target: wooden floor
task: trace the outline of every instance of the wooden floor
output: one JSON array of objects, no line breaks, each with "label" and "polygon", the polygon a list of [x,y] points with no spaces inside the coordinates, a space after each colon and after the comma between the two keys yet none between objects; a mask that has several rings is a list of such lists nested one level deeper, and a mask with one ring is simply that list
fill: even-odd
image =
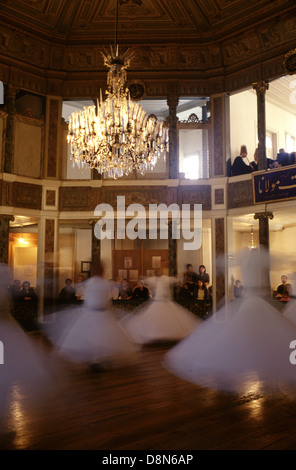
[{"label": "wooden floor", "polygon": [[[0,437],[0,449],[51,449],[77,450],[81,449],[96,450],[169,450],[236,449],[296,449],[296,400],[284,394],[280,396],[251,394],[243,396],[239,395],[220,393],[185,382],[168,373],[162,366],[162,359],[169,346],[159,345],[143,349],[139,354],[139,363],[131,368],[101,372],[93,372],[85,368],[66,367],[58,361],[56,363],[63,377],[59,392],[55,397],[40,408],[32,411],[27,403],[28,399],[25,392],[11,397],[8,432]],[[43,344],[43,340],[35,336],[35,341]]]}]

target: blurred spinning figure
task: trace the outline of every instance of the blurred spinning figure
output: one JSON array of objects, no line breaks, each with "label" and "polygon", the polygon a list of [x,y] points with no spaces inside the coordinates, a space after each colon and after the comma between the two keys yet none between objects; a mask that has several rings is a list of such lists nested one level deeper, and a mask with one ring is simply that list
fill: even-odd
[{"label": "blurred spinning figure", "polygon": [[113,316],[111,301],[112,297],[113,283],[103,278],[103,268],[101,265],[97,267],[96,275],[84,282],[84,302],[83,306],[75,309],[56,313],[56,320],[53,326],[47,328],[47,333],[49,338],[56,347],[56,351],[72,362],[85,363],[92,365],[112,367],[127,363],[135,359],[134,353],[139,349],[130,339],[124,330]]},{"label": "blurred spinning figure", "polygon": [[23,331],[19,325],[10,314],[10,303],[7,294],[7,287],[5,284],[9,278],[9,269],[6,265],[0,264],[0,348],[1,353],[0,364],[0,434],[6,431],[6,420],[8,412],[8,406],[9,396],[13,387],[17,387],[19,391],[25,390],[29,393],[30,401],[37,404],[41,403],[43,399],[50,397],[50,393],[56,390],[54,382],[56,379],[53,374],[52,368],[44,351],[35,344],[28,335]]},{"label": "blurred spinning figure", "polygon": [[283,315],[260,295],[266,292],[260,273],[262,269],[268,270],[268,257],[260,247],[260,253],[256,250],[248,251],[246,255],[241,257],[241,261],[245,290],[245,296],[240,300],[235,300],[223,308],[210,318],[191,335],[176,346],[167,353],[164,364],[173,373],[191,382],[215,389],[236,392],[257,392],[261,389],[278,390],[282,385],[296,387],[296,367],[290,363],[290,342],[296,339],[296,328],[282,316]]},{"label": "blurred spinning figure", "polygon": [[140,309],[139,312],[128,316],[126,321],[122,320],[124,326],[130,335],[134,338],[136,342],[141,344],[159,341],[171,341],[180,340],[194,331],[203,321],[196,317],[184,308],[171,300],[170,288],[172,283],[177,282],[177,280],[163,276],[150,280],[154,288],[154,299]]}]

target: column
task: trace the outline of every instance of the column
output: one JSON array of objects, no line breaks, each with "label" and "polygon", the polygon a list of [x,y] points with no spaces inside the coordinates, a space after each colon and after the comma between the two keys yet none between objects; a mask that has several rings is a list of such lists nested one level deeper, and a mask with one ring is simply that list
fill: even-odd
[{"label": "column", "polygon": [[230,125],[229,102],[229,95],[224,93],[217,95],[211,95],[211,145],[209,145],[210,155],[210,177],[218,177],[226,175],[226,162],[229,157],[230,159]]},{"label": "column", "polygon": [[0,215],[0,263],[8,264],[9,248],[9,222],[14,220],[14,217],[10,215]]},{"label": "column", "polygon": [[174,278],[177,274],[177,240],[172,238],[172,219],[170,218],[168,222],[168,242],[169,272],[169,276],[174,276]]},{"label": "column", "polygon": [[37,271],[39,303],[39,317],[43,319],[43,313],[50,313],[54,309],[57,296],[58,248],[58,220],[55,218],[44,218],[39,220],[38,235],[38,267]]},{"label": "column", "polygon": [[254,218],[255,220],[259,220],[259,242],[261,251],[260,255],[262,256],[261,271],[261,289],[265,294],[270,295],[271,290],[270,281],[270,264],[269,241],[269,219],[273,219],[274,215],[270,212],[258,212],[260,213],[255,213]]},{"label": "column", "polygon": [[93,276],[97,271],[98,266],[100,265],[101,259],[101,240],[97,238],[96,238],[94,230],[95,223],[98,222],[95,220],[89,220],[89,224],[91,225],[92,229],[92,237],[91,258],[91,276]]},{"label": "column", "polygon": [[226,287],[225,264],[226,243],[225,230],[225,217],[220,217],[213,220],[214,224],[213,225],[214,232],[213,243],[213,301],[214,309],[217,310],[225,305]]},{"label": "column", "polygon": [[7,113],[6,126],[5,143],[4,162],[3,171],[7,173],[13,173],[13,161],[14,139],[14,128],[15,106],[15,100],[17,89],[9,85],[5,89],[5,105]]},{"label": "column", "polygon": [[167,98],[167,103],[169,107],[169,179],[178,179],[179,175],[179,168],[178,147],[178,141],[177,120],[178,122],[177,113],[177,108],[179,100],[178,96],[172,95]]},{"label": "column", "polygon": [[253,89],[257,90],[256,91],[257,97],[257,115],[258,149],[258,170],[266,170],[267,166],[266,149],[266,123],[265,100],[265,95],[266,91],[269,87],[268,83],[262,80],[253,84]]}]

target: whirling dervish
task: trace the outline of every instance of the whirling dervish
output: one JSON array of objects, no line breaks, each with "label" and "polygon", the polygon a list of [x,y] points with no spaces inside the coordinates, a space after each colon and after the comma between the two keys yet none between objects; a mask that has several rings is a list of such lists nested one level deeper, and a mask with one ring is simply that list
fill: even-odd
[{"label": "whirling dervish", "polygon": [[231,302],[220,310],[212,317],[205,321],[203,325],[167,353],[164,360],[165,367],[174,374],[188,381],[207,387],[224,391],[244,393],[262,390],[280,390],[282,385],[296,387],[296,370],[289,360],[290,354],[290,342],[296,339],[296,328],[289,322],[267,301],[263,297],[266,293],[263,274],[268,268],[268,257],[261,246],[260,251],[256,250],[248,252],[240,259],[241,263],[246,294],[242,299]]},{"label": "whirling dervish", "polygon": [[285,307],[282,312],[283,317],[290,321],[292,323],[296,326],[296,300],[294,299],[293,299],[289,301]]},{"label": "whirling dervish", "polygon": [[9,398],[12,388],[16,386],[19,391],[25,390],[28,393],[30,404],[38,405],[43,403],[45,399],[52,397],[51,393],[57,392],[56,383],[57,377],[49,360],[46,353],[34,343],[27,333],[25,333],[16,321],[10,314],[10,304],[7,293],[7,288],[6,284],[10,277],[10,271],[7,265],[1,264],[0,267],[0,343],[1,347],[0,362],[0,433],[6,430],[6,420],[8,412],[8,406]]},{"label": "whirling dervish", "polygon": [[55,347],[56,351],[71,362],[78,363],[86,363],[103,367],[112,367],[133,362],[136,358],[135,354],[139,348],[131,340],[115,318],[111,309],[111,304],[113,283],[103,278],[103,267],[100,263],[96,269],[95,275],[85,282],[84,295],[85,299],[82,307],[70,309],[64,312],[58,312],[54,315],[56,318],[54,324],[44,328],[49,338]]},{"label": "whirling dervish", "polygon": [[150,279],[150,283],[154,288],[154,295],[153,299],[143,306],[137,313],[129,315],[127,321],[123,319],[122,323],[129,334],[137,343],[142,344],[160,341],[177,341],[183,339],[195,330],[203,321],[175,302],[171,300],[171,285],[177,280],[164,275],[157,278]]}]

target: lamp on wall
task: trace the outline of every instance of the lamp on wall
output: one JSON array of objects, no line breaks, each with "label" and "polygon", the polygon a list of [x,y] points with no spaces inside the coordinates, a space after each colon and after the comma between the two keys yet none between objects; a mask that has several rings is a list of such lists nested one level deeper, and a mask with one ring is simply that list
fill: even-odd
[{"label": "lamp on wall", "polygon": [[69,119],[69,123],[67,140],[70,145],[73,163],[82,168],[86,166],[110,177],[117,178],[137,170],[142,174],[147,170],[153,169],[161,153],[168,150],[168,129],[164,127],[164,122],[157,119],[155,115],[148,116],[139,104],[131,101],[129,91],[125,84],[127,79],[126,69],[130,66],[132,55],[128,49],[121,57],[118,53],[117,35],[118,25],[118,0],[116,4],[115,48],[110,47],[110,52],[103,51],[104,64],[109,70],[107,74],[107,81],[106,100],[102,98],[102,89],[96,105],[85,107],[80,111],[72,113]]},{"label": "lamp on wall", "polygon": [[251,250],[256,249],[256,242],[254,238],[254,235],[253,226],[251,226],[251,238],[248,242],[248,248],[251,252]]}]

